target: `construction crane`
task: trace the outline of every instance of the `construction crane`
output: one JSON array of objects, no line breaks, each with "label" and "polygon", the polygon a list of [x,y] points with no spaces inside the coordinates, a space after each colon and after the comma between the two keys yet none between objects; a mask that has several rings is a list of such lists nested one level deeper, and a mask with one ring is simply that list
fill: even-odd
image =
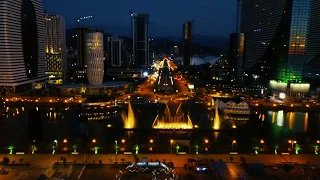
[{"label": "construction crane", "polygon": [[131,10],[133,9],[129,10],[130,16],[132,17],[137,14],[135,13]]},{"label": "construction crane", "polygon": [[77,22],[78,25],[80,22],[80,21],[92,18],[94,17],[91,15],[88,16],[80,17],[81,18],[77,18],[73,19]]}]

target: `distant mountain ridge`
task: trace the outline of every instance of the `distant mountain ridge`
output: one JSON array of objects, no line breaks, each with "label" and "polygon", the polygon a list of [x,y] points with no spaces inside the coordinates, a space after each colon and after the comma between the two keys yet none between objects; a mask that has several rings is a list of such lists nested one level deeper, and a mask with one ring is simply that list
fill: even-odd
[{"label": "distant mountain ridge", "polygon": [[[229,46],[229,38],[212,36],[200,35],[194,35],[193,38],[193,43],[195,43],[204,46],[217,49],[224,51],[227,51]],[[158,42],[166,42],[181,43],[182,39],[182,37],[176,36],[156,36],[151,38],[157,41]],[[110,28],[108,28],[108,30],[104,28],[104,31],[105,35],[109,36],[113,36],[126,37],[131,38],[127,35],[123,35],[122,33],[113,33],[113,30]],[[76,32],[75,29],[68,29],[66,30],[67,34],[67,38],[71,35],[75,35]]]}]

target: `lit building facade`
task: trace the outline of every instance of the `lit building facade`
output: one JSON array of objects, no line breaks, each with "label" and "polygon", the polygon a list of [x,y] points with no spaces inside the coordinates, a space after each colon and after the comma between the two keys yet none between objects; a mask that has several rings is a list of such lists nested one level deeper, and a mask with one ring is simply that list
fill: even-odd
[{"label": "lit building facade", "polygon": [[44,18],[41,0],[2,0],[0,3],[0,31],[2,35],[0,37],[0,60],[0,85],[3,94],[22,92],[36,87],[40,87],[36,83],[47,79],[45,73],[46,69],[45,60],[45,29],[43,17]]},{"label": "lit building facade", "polygon": [[133,12],[132,16],[133,24],[133,29],[132,33],[133,37],[133,57],[134,65],[137,69],[138,68],[146,70],[149,65],[150,58],[149,57],[149,14],[134,14]]},{"label": "lit building facade", "polygon": [[[303,76],[310,68],[309,64],[319,60],[320,45],[320,33],[318,30],[320,24],[317,19],[320,17],[320,6],[319,1],[315,0],[242,0],[241,23],[241,32],[244,32],[246,36],[245,61],[245,69],[246,73],[267,77],[275,80],[279,82],[289,83],[303,83]],[[320,71],[315,69],[313,67],[313,71]]]},{"label": "lit building facade", "polygon": [[104,54],[103,37],[103,33],[99,32],[91,32],[86,34],[86,49],[87,69],[87,76],[89,84],[94,85],[100,85],[103,83],[104,71]]},{"label": "lit building facade", "polygon": [[54,82],[60,82],[57,84],[61,84],[62,80],[66,79],[68,74],[67,71],[66,48],[65,25],[65,19],[63,16],[55,14],[47,14],[45,17],[46,40],[46,71],[47,77],[48,75],[50,79],[55,79],[56,81]]},{"label": "lit building facade", "polygon": [[182,28],[183,32],[182,37],[182,50],[183,66],[189,66],[190,64],[190,60],[193,54],[192,51],[192,39],[191,41],[192,35],[192,22],[190,21],[184,23]]}]

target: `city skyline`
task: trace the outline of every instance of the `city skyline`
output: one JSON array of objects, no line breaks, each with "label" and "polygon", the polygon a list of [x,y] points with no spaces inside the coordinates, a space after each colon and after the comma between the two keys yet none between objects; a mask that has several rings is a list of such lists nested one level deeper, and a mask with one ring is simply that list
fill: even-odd
[{"label": "city skyline", "polygon": [[[184,3],[178,2],[169,2],[164,1],[154,2],[143,1],[141,0],[132,2],[132,1],[123,2],[118,1],[104,2],[100,0],[87,1],[79,0],[75,4],[74,1],[53,0],[44,0],[43,3],[44,9],[49,13],[55,13],[60,14],[66,17],[66,28],[72,28],[76,27],[76,23],[75,19],[85,16],[92,15],[94,18],[82,22],[83,24],[103,29],[107,32],[115,35],[126,36],[130,36],[130,28],[131,24],[129,11],[131,10],[136,13],[150,13],[150,37],[175,36],[181,36],[181,27],[184,22],[194,19],[201,18],[206,18],[197,22],[196,23],[194,33],[208,36],[229,37],[229,34],[236,30],[236,0],[215,1],[203,0],[195,2],[196,1],[184,1]],[[71,5],[73,7],[71,12],[70,9]],[[182,6],[185,8],[178,8]],[[99,4],[99,6],[94,5]]]}]

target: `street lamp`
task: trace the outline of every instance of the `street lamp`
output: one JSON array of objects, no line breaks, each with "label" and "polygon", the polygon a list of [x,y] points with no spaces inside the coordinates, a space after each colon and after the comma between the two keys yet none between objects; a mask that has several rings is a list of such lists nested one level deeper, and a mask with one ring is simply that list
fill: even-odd
[{"label": "street lamp", "polygon": [[[55,145],[56,144],[57,158],[57,163],[58,161],[58,141],[56,140],[54,140]],[[53,152],[53,154],[54,154],[54,153]]]},{"label": "street lamp", "polygon": [[208,141],[210,140],[206,139],[203,141],[207,144],[210,142]]},{"label": "street lamp", "polygon": [[234,145],[234,144],[238,143],[235,141],[237,140],[233,140],[232,143],[232,151],[233,153]]},{"label": "street lamp", "polygon": [[117,140],[115,140],[115,148],[116,158],[116,162],[117,164],[117,159],[118,149]]},{"label": "street lamp", "polygon": [[96,139],[92,139],[92,143],[96,143]]},{"label": "street lamp", "polygon": [[126,142],[125,139],[122,139],[121,142],[124,143]]},{"label": "street lamp", "polygon": [[264,144],[264,140],[260,140],[260,144]]},{"label": "street lamp", "polygon": [[297,141],[288,140],[288,143],[291,144],[291,150],[293,150],[294,144],[298,143],[297,142]]},{"label": "street lamp", "polygon": [[170,162],[172,162],[171,159],[172,154],[171,156],[172,153],[172,145],[174,141],[174,140],[171,139],[170,142]]},{"label": "street lamp", "polygon": [[152,144],[154,141],[155,140],[151,139],[148,141]]}]

